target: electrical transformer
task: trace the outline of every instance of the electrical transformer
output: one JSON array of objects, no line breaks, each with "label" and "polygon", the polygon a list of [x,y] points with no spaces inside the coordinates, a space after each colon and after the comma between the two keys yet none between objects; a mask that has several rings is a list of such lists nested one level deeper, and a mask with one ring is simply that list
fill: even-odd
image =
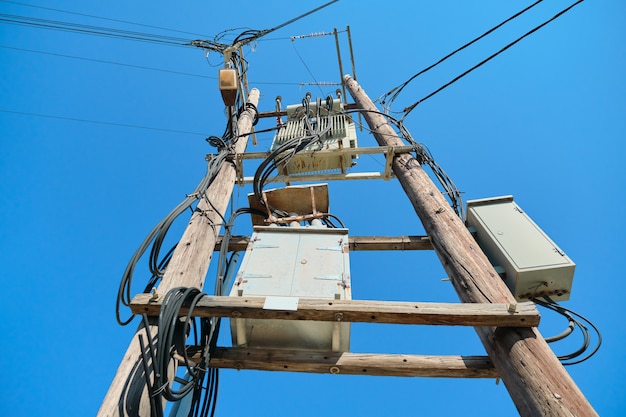
[{"label": "electrical transformer", "polygon": [[530,218],[513,200],[512,196],[467,201],[467,225],[475,234],[475,239],[497,271],[501,273],[510,290],[519,301],[535,297],[549,296],[553,300],[568,300],[571,290],[575,265],[566,255]]},{"label": "electrical transformer", "polygon": [[[351,300],[348,246],[348,230],[339,228],[328,228],[320,224],[304,227],[295,222],[292,227],[268,226],[256,226],[229,296],[265,297],[265,309],[296,310],[298,301],[303,298],[336,300]],[[291,349],[331,351],[349,351],[350,323],[311,321],[246,319],[230,319],[233,346],[256,348]]]},{"label": "electrical transformer", "polygon": [[309,173],[315,173],[339,171],[343,172],[353,166],[356,154],[331,151],[357,148],[357,141],[356,128],[351,116],[342,112],[342,105],[339,99],[329,100],[323,102],[319,100],[305,105],[293,105],[287,106],[287,121],[279,129],[275,135],[271,148],[273,152],[291,140],[320,132],[319,141],[314,142],[307,146],[300,152],[290,157],[288,162],[279,167],[283,174],[292,175],[303,175]]}]

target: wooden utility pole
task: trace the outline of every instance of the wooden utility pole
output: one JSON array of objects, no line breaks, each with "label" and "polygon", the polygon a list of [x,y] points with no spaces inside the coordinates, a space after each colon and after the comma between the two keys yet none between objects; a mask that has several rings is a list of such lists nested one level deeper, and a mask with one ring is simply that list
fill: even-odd
[{"label": "wooden utility pole", "polygon": [[[157,294],[164,296],[170,289],[181,286],[202,289],[222,220],[227,208],[236,178],[235,164],[225,163],[206,192],[206,198],[201,199],[168,265],[161,283],[157,289]],[[147,340],[145,327],[140,325],[126,352],[98,413],[98,417],[127,416],[150,416],[150,408],[138,337],[140,333]],[[237,134],[241,135],[236,141],[234,153],[244,153],[248,139],[247,133],[251,131],[256,110],[247,108],[240,114],[237,125]],[[259,99],[259,90],[251,89],[247,101],[256,107]],[[149,330],[154,337],[158,331],[157,326],[152,325]]]},{"label": "wooden utility pole", "polygon": [[[453,211],[441,193],[432,182],[417,160],[409,154],[398,154],[393,159],[393,170],[419,217],[445,270],[448,274],[460,299],[468,303],[507,303],[514,307],[517,302],[466,228],[462,220]],[[593,416],[597,414],[566,371],[536,328],[475,327],[478,334],[495,367],[505,384],[521,416]],[[404,145],[394,130],[354,79],[347,75],[343,78],[346,86],[359,108],[363,110],[363,116],[380,146],[396,146]]]}]

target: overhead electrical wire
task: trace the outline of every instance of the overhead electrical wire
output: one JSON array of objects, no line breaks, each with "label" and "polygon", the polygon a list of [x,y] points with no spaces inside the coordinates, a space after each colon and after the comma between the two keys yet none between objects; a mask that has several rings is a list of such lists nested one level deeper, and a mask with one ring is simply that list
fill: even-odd
[{"label": "overhead electrical wire", "polygon": [[28,116],[63,120],[86,123],[121,127],[139,129],[158,131],[181,134],[199,136],[207,136],[204,133],[169,129],[144,126],[113,122],[92,120],[72,117],[59,116],[42,114],[38,113],[24,112],[4,109],[0,109],[0,112],[5,113]]},{"label": "overhead electrical wire", "polygon": [[134,22],[125,20],[110,18],[89,14],[76,12],[54,8],[37,5],[30,4],[8,0],[0,0],[1,2],[45,10],[61,13],[74,15],[109,21],[127,24],[155,29],[163,30],[180,33],[192,35],[201,35],[197,33],[190,32],[158,26],[139,23]]},{"label": "overhead electrical wire", "polygon": [[[43,51],[9,46],[0,44],[0,48],[12,50],[39,54],[64,58],[104,64],[120,66],[142,70],[146,70],[184,76],[200,78],[206,79],[217,80],[217,77],[171,70],[157,68],[140,65],[130,64],[119,62],[77,56]],[[287,85],[302,86],[311,85],[334,86],[340,86],[340,83],[324,82],[281,82],[259,81],[254,80],[249,82],[258,85]],[[201,134],[197,133],[179,131],[173,131],[179,133]],[[99,122],[80,119],[76,121],[82,121],[95,123]],[[148,127],[132,126],[127,127],[146,128]],[[40,117],[49,117],[56,118],[53,116],[42,116]],[[163,129],[149,128],[148,129],[162,130]]]},{"label": "overhead electrical wire", "polygon": [[403,119],[417,106],[421,103],[430,98],[454,83],[499,55],[524,39],[558,18],[570,10],[577,5],[583,2],[585,0],[579,0],[559,12],[549,19],[540,24],[508,44],[493,54],[478,63],[451,80],[412,104],[406,107],[403,111]]},{"label": "overhead electrical wire", "polygon": [[324,93],[320,85],[312,71],[304,59],[299,52],[295,45],[295,43],[292,38],[292,46],[296,54],[306,69],[307,71],[314,81],[314,85],[318,86],[319,89],[322,94]]},{"label": "overhead electrical wire", "polygon": [[260,30],[251,30],[242,32],[235,40],[234,43],[241,42],[242,44],[246,44],[266,35],[276,31],[293,23],[322,9],[340,0],[332,0],[318,7],[291,19],[270,29]]},{"label": "overhead electrical wire", "polygon": [[156,68],[140,65],[136,65],[91,58],[82,57],[70,55],[43,51],[23,48],[0,45],[0,48],[33,53],[64,58],[113,65],[122,66],[132,68],[173,74],[200,78],[216,80],[217,77],[170,70]]},{"label": "overhead electrical wire", "polygon": [[523,9],[480,35],[469,42],[466,43],[440,59],[434,63],[415,74],[401,84],[395,87],[381,97],[381,104],[386,105],[390,107],[393,102],[406,86],[419,76],[434,68],[448,59],[492,33],[501,27],[525,13],[543,1],[544,0],[537,0],[536,2]]},{"label": "overhead electrical wire", "polygon": [[258,30],[249,29],[242,32],[236,36],[231,45],[227,45],[216,41],[216,38],[212,41],[199,39],[190,42],[190,45],[205,49],[213,50],[217,50],[223,53],[227,48],[232,47],[238,48],[249,44],[256,41],[261,38],[280,29],[316,12],[340,0],[333,0],[318,7],[271,28],[270,29]]},{"label": "overhead electrical wire", "polygon": [[11,24],[68,32],[78,33],[99,36],[152,43],[164,45],[185,47],[190,45],[188,39],[174,37],[170,36],[147,33],[111,28],[45,19],[26,16],[22,16],[0,13],[0,22]]}]

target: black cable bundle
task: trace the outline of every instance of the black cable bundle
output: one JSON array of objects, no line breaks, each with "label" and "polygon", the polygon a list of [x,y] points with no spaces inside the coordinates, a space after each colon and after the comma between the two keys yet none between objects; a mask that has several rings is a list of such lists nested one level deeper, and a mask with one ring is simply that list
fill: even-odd
[{"label": "black cable bundle", "polygon": [[[573,311],[558,304],[546,296],[543,300],[535,299],[531,299],[536,304],[555,312],[565,317],[568,321],[568,327],[561,333],[555,336],[546,338],[546,342],[551,343],[561,340],[570,335],[577,328],[581,331],[583,338],[583,343],[577,350],[569,354],[557,356],[564,366],[571,365],[580,363],[588,359],[598,351],[602,342],[602,337],[598,328],[589,320],[583,316]],[[581,359],[576,359],[589,350],[591,342],[591,333],[585,323],[593,329],[597,336],[597,341],[595,347]]]},{"label": "black cable bundle", "polygon": [[[332,99],[326,101],[326,105],[328,112],[326,116],[322,116],[320,112],[322,105],[319,99],[316,108],[316,113],[313,118],[318,122],[314,124],[311,120],[310,107],[310,95],[303,99],[302,113],[300,120],[304,129],[305,135],[293,138],[288,140],[269,154],[266,159],[262,161],[255,173],[253,181],[253,192],[258,200],[263,204],[262,192],[265,185],[272,173],[280,167],[285,166],[294,155],[312,145],[318,143],[321,149],[321,138],[330,131],[330,126],[322,130],[317,129],[320,125],[319,120],[323,117],[329,117],[332,106]],[[286,215],[286,213],[279,213],[279,215]]]},{"label": "black cable bundle", "polygon": [[[158,335],[153,338],[149,331],[149,319],[144,315],[144,324],[148,338],[147,344],[141,336],[139,340],[141,346],[144,370],[149,391],[152,417],[163,417],[163,399],[175,403],[188,395],[192,395],[191,407],[188,416],[203,417],[213,414],[215,410],[218,381],[218,369],[208,369],[208,363],[216,345],[220,322],[220,318],[205,318],[194,320],[192,317],[194,308],[205,294],[195,288],[178,287],[171,290],[164,297],[158,319]],[[202,353],[200,361],[196,363],[189,358],[185,343],[193,329],[195,333],[198,327],[200,331],[200,338],[196,342]],[[188,378],[182,379],[171,375],[171,370],[176,368],[179,361],[186,367]],[[180,315],[183,307],[188,309],[187,315]],[[170,381],[178,383],[180,387],[174,388]],[[176,362],[172,368],[172,361]]]},{"label": "black cable bundle", "polygon": [[223,150],[209,160],[207,172],[195,189],[193,193],[186,196],[168,215],[155,225],[132,256],[125,270],[121,280],[116,301],[116,317],[119,324],[126,325],[132,321],[134,314],[125,320],[121,319],[120,311],[121,305],[129,306],[131,299],[131,286],[135,268],[138,262],[151,244],[149,262],[149,269],[152,275],[144,291],[149,292],[163,275],[174,248],[169,251],[163,259],[159,261],[159,256],[163,242],[172,224],[182,213],[188,209],[198,200],[202,198],[208,199],[205,192],[216,177],[219,170],[228,157],[228,151]]}]

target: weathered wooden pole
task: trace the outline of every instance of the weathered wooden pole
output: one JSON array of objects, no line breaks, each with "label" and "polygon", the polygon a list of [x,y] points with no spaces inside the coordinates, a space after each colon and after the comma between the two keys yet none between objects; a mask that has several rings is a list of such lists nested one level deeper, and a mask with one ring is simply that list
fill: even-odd
[{"label": "weathered wooden pole", "polygon": [[[445,270],[449,275],[458,295],[463,302],[476,303],[516,303],[515,299],[467,230],[462,220],[457,216],[416,159],[409,154],[399,154],[393,158],[393,170],[419,217]],[[598,415],[556,357],[536,328],[505,328],[475,327],[477,332],[494,365],[505,384],[521,416],[593,416]],[[394,130],[354,79],[347,75],[343,78],[346,86],[362,113],[369,127],[380,146],[397,146],[404,145]]]},{"label": "weathered wooden pole", "polygon": [[[157,293],[163,296],[171,289],[179,286],[203,288],[204,282],[219,231],[236,179],[236,170],[233,164],[225,163],[206,192],[207,199],[201,199],[168,265],[161,283],[157,289]],[[150,409],[138,335],[142,335],[147,341],[146,330],[140,325],[126,352],[98,413],[98,417],[125,416],[150,416]],[[237,132],[241,135],[251,131],[256,110],[247,108],[240,114],[237,125]],[[235,153],[244,153],[248,140],[248,135],[239,136],[235,145]],[[247,102],[257,106],[260,94],[258,89],[251,89]],[[153,336],[158,332],[157,326],[150,326],[150,331]]]}]

